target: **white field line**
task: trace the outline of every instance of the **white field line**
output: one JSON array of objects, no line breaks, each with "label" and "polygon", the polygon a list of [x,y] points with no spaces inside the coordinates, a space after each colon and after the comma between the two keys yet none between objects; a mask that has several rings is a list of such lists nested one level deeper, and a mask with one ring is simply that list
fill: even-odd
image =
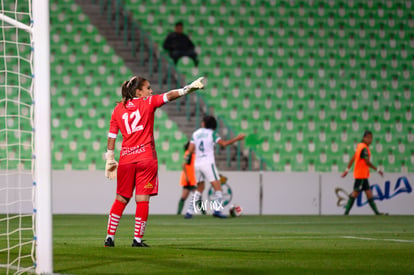
[{"label": "white field line", "polygon": [[414,240],[395,239],[386,239],[372,238],[366,237],[348,236],[341,236],[342,238],[351,239],[365,240],[370,241],[384,241],[395,242],[410,243],[414,243]]}]

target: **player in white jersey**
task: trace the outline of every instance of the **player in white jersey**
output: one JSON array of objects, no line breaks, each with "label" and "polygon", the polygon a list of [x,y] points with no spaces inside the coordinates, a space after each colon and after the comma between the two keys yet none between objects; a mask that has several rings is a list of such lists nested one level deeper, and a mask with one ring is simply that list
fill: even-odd
[{"label": "player in white jersey", "polygon": [[[192,135],[189,148],[190,153],[195,152],[196,157],[195,160],[195,168],[197,183],[197,190],[194,192],[192,202],[189,206],[185,218],[192,218],[195,211],[195,205],[197,201],[199,201],[205,186],[205,181],[210,182],[215,190],[216,206],[221,206],[223,194],[222,196],[220,177],[215,163],[214,148],[216,143],[223,147],[230,145],[244,138],[246,134],[241,134],[229,140],[223,140],[215,131],[217,127],[217,120],[212,116],[205,116],[202,121],[201,128],[195,131]],[[219,209],[214,209],[213,216],[221,218],[226,218]]]}]

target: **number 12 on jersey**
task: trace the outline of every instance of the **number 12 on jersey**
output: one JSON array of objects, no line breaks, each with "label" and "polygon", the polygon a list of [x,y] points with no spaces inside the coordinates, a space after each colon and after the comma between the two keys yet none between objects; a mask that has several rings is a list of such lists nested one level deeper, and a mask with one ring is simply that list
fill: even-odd
[{"label": "number 12 on jersey", "polygon": [[[141,118],[141,116],[139,110],[134,111],[136,112],[132,112],[129,116],[128,113],[124,113],[122,117],[124,121],[126,130],[128,134],[142,130],[143,130],[143,126],[138,124]],[[129,120],[130,119],[131,119],[134,118],[131,123],[130,125]]]}]

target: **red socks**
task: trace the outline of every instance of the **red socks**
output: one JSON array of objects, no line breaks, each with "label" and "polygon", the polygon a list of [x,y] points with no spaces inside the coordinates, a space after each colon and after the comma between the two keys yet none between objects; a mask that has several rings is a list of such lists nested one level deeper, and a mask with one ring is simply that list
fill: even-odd
[{"label": "red socks", "polygon": [[127,204],[119,201],[120,200],[115,199],[115,200],[110,211],[109,217],[108,219],[107,234],[112,236],[115,235],[119,222],[122,216],[122,214]]},{"label": "red socks", "polygon": [[[148,217],[149,209],[149,201],[141,201],[137,203],[135,218],[135,225],[134,238],[140,240],[144,235],[146,225]],[[107,232],[108,235],[113,237],[115,234],[120,220],[122,216],[124,210],[127,204],[119,201],[115,199],[109,214]]]},{"label": "red socks", "polygon": [[146,225],[148,217],[149,209],[149,201],[139,201],[141,202],[137,202],[137,205],[135,217],[135,228],[134,237],[137,238],[141,239],[144,235]]}]

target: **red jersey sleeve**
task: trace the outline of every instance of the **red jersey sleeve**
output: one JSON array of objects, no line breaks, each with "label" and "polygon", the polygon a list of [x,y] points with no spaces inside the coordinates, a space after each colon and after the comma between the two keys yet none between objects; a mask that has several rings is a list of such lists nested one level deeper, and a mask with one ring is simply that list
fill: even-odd
[{"label": "red jersey sleeve", "polygon": [[118,108],[119,105],[117,105],[114,109],[111,116],[110,125],[108,136],[110,138],[116,138],[120,128],[119,127],[118,122],[116,118],[116,112]]},{"label": "red jersey sleeve", "polygon": [[163,94],[157,94],[159,95],[154,95],[149,97],[149,104],[153,109],[154,110],[160,107],[169,101],[166,101],[166,96]]}]

